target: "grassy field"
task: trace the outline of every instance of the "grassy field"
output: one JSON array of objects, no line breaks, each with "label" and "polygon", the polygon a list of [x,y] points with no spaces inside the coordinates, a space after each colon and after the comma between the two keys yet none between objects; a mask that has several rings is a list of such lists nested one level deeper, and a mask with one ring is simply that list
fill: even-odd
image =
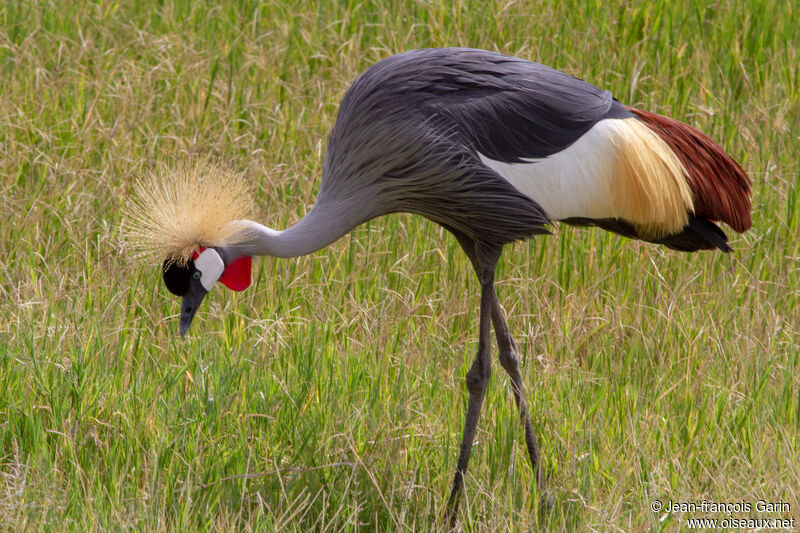
[{"label": "grassy field", "polygon": [[342,95],[356,75],[381,57],[413,48],[452,45],[488,48],[544,62],[609,89],[623,102],[670,115],[701,128],[726,147],[754,179],[754,229],[732,240],[734,253],[681,254],[593,230],[558,229],[555,235],[508,247],[498,271],[498,290],[519,345],[531,409],[554,505],[549,512],[538,512],[534,483],[506,376],[496,364],[468,473],[459,524],[467,531],[530,530],[670,531],[687,528],[686,518],[727,514],[652,512],[651,501],[788,502],[790,512],[733,513],[738,517],[800,517],[800,213],[798,201],[800,170],[800,9],[794,1],[645,2],[555,1],[277,2],[109,1],[96,4],[52,1],[2,3],[0,13],[0,530],[215,530],[348,531],[441,529],[467,401],[463,377],[476,350],[478,285],[453,237],[420,217],[397,215],[372,221],[323,251],[298,259],[259,259],[252,289],[238,294],[219,288],[206,300],[185,342],[178,337],[178,302],[163,289],[158,265],[135,265],[119,240],[121,212],[137,176],[154,165],[211,153],[228,161],[255,181],[262,222],[278,229],[297,221],[314,201],[327,139]]}]

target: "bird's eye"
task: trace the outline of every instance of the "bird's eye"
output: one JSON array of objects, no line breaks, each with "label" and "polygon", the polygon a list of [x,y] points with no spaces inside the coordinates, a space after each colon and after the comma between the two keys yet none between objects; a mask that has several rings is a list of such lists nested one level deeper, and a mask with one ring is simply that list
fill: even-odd
[{"label": "bird's eye", "polygon": [[195,271],[192,276],[193,279],[198,280],[200,279],[202,274],[201,273],[200,271]]}]

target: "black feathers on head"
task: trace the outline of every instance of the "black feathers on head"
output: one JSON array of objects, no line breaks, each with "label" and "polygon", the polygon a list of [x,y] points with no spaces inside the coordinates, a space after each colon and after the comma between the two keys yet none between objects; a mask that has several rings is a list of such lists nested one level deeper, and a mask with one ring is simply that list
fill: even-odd
[{"label": "black feathers on head", "polygon": [[186,265],[180,265],[173,261],[165,260],[162,267],[164,281],[167,288],[171,293],[177,296],[183,296],[189,291],[191,279],[196,269],[192,260],[189,260]]}]

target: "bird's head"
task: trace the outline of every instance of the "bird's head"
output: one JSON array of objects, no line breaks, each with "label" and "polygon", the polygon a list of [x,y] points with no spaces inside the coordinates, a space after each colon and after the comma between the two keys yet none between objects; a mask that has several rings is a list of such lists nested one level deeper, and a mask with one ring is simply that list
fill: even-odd
[{"label": "bird's head", "polygon": [[228,288],[235,291],[242,291],[251,285],[251,274],[252,260],[250,256],[241,256],[226,264],[219,250],[212,248],[201,248],[192,253],[192,259],[183,264],[168,259],[163,262],[162,269],[164,282],[168,290],[173,294],[182,298],[179,328],[181,337],[185,337],[191,323],[198,309],[204,298],[218,281]]},{"label": "bird's head", "polygon": [[137,256],[150,262],[157,258],[162,261],[162,272],[165,285],[172,294],[181,297],[180,334],[184,337],[203,299],[218,281],[234,291],[241,291],[250,285],[252,262],[250,256],[232,253],[233,246],[249,237],[247,217],[252,214],[254,204],[250,186],[241,174],[236,173],[228,167],[206,159],[179,164],[175,169],[163,167],[143,177],[136,185],[134,201],[125,206],[125,239]]}]

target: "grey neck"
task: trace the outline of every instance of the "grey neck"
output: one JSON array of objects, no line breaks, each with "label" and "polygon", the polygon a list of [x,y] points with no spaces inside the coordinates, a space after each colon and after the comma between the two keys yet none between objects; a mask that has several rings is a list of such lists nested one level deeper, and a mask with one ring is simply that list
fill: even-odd
[{"label": "grey neck", "polygon": [[334,242],[357,226],[372,217],[364,217],[363,210],[342,204],[316,204],[310,212],[294,225],[282,231],[272,229],[252,221],[243,221],[246,226],[244,231],[247,235],[242,242],[219,248],[227,263],[238,257],[246,255],[253,256],[293,257],[310,254]]}]

